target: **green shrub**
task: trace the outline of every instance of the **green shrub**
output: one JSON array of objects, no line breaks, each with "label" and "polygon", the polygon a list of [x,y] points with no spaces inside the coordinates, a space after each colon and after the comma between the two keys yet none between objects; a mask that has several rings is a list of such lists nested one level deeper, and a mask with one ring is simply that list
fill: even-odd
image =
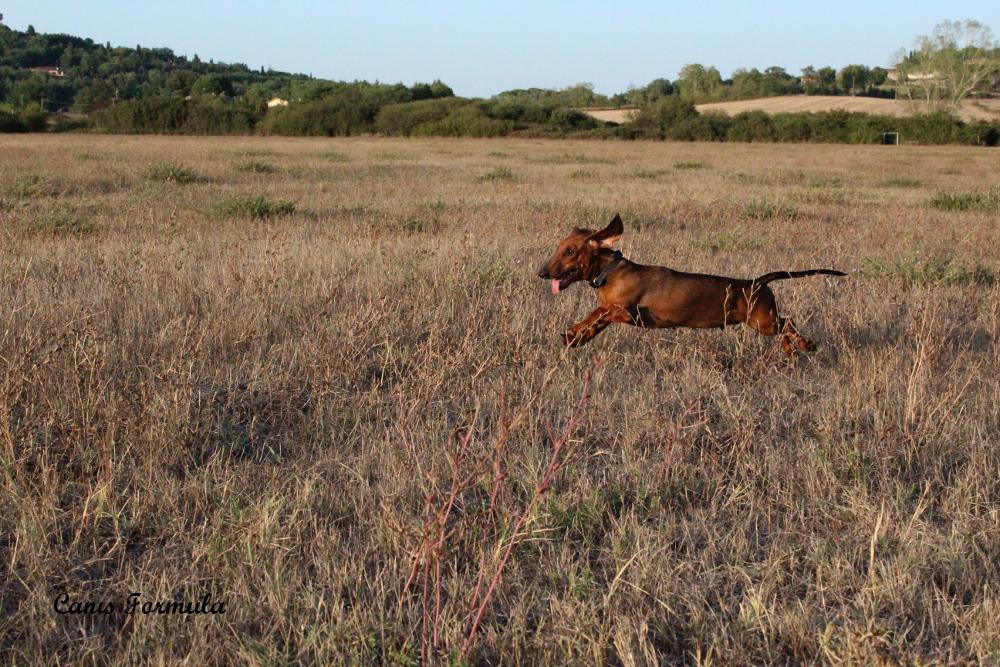
[{"label": "green shrub", "polygon": [[139,133],[212,135],[217,134],[248,134],[252,132],[258,117],[252,110],[237,103],[230,103],[214,97],[203,97],[187,100],[170,97],[152,97],[122,102],[92,115],[91,119],[96,129],[111,133]]},{"label": "green shrub", "polygon": [[673,169],[684,170],[694,170],[707,168],[706,164],[699,162],[678,162],[673,165]]},{"label": "green shrub", "polygon": [[234,169],[238,171],[245,172],[262,174],[269,173],[274,173],[278,171],[278,167],[272,163],[256,160],[247,160],[238,162],[233,165]]},{"label": "green shrub", "polygon": [[374,118],[378,108],[374,100],[368,100],[358,91],[347,89],[317,101],[294,104],[284,107],[277,107],[269,111],[258,126],[261,132],[268,135],[303,136],[350,136],[372,131]]},{"label": "green shrub", "polygon": [[671,95],[660,98],[652,104],[640,108],[631,125],[641,130],[650,131],[662,135],[671,128],[691,121],[699,117],[698,113],[693,104],[675,95]]},{"label": "green shrub", "polygon": [[43,197],[57,197],[65,187],[64,184],[50,178],[44,178],[36,174],[29,174],[14,179],[8,183],[5,189],[10,196],[20,199],[33,199]]},{"label": "green shrub", "polygon": [[422,124],[414,129],[413,136],[452,136],[491,137],[504,136],[512,131],[514,125],[510,122],[491,118],[478,106],[463,106],[455,109],[445,117],[437,121]]},{"label": "green shrub", "polygon": [[46,130],[47,126],[47,115],[38,103],[30,103],[18,115],[19,120],[26,132],[42,132]]},{"label": "green shrub", "polygon": [[181,184],[187,184],[195,182],[200,179],[198,174],[191,169],[180,165],[164,162],[151,164],[145,171],[144,175],[146,179],[154,181],[169,182]]},{"label": "green shrub", "polygon": [[264,196],[255,197],[229,197],[219,200],[214,207],[214,212],[218,215],[229,217],[241,217],[257,219],[267,219],[289,215],[295,212],[296,208],[295,203],[285,200],[271,200]]},{"label": "green shrub", "polygon": [[532,159],[530,157],[528,161],[544,164],[567,165],[604,164],[613,164],[616,162],[610,158],[598,157],[593,157],[582,154],[563,154],[559,155]]},{"label": "green shrub", "polygon": [[36,220],[36,229],[41,232],[60,236],[71,235],[87,235],[96,231],[96,225],[79,212],[66,209],[58,209],[45,213]]},{"label": "green shrub", "polygon": [[598,127],[598,121],[592,117],[575,109],[563,108],[556,108],[551,112],[548,123],[560,130],[566,131],[592,129]]},{"label": "green shrub", "polygon": [[788,220],[796,218],[798,214],[797,209],[791,205],[775,201],[767,197],[752,200],[744,206],[744,214],[747,218],[760,221],[774,219],[783,219]]},{"label": "green shrub", "polygon": [[972,210],[990,212],[1000,212],[1000,185],[987,191],[957,192],[959,193],[938,192],[930,201],[930,206],[938,210],[953,211],[967,211]]},{"label": "green shrub", "polygon": [[896,176],[894,177],[890,177],[882,181],[880,185],[883,187],[906,188],[916,188],[922,185],[921,181],[913,178],[900,176]]},{"label": "green shrub", "polygon": [[666,137],[673,140],[684,141],[722,141],[726,139],[731,122],[729,117],[720,113],[706,113],[685,119],[669,127],[666,131]]},{"label": "green shrub", "polygon": [[379,110],[374,121],[375,130],[381,134],[392,136],[409,136],[415,133],[419,127],[439,122],[449,116],[452,112],[461,107],[470,104],[467,100],[456,98],[442,98],[440,99],[428,99],[414,102],[386,105]]},{"label": "green shrub", "polygon": [[505,166],[499,166],[479,177],[479,181],[498,180],[508,180],[513,178],[513,174],[510,168]]},{"label": "green shrub", "polygon": [[25,126],[17,116],[7,111],[0,110],[0,133],[18,133],[25,132],[26,130]]},{"label": "green shrub", "polygon": [[863,272],[867,275],[878,278],[894,276],[900,278],[906,286],[959,285],[975,285],[987,287],[997,284],[998,278],[995,270],[978,264],[967,266],[949,254],[935,254],[923,256],[916,254],[898,257],[891,263],[871,258],[863,257],[861,263]]},{"label": "green shrub", "polygon": [[761,111],[749,111],[738,114],[731,119],[727,132],[727,138],[732,141],[757,142],[767,142],[776,140],[775,130],[769,115]]}]

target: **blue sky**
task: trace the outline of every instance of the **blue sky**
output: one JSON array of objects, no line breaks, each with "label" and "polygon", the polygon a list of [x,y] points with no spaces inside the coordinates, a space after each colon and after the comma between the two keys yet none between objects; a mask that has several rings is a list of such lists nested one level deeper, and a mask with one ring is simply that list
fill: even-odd
[{"label": "blue sky", "polygon": [[794,74],[807,65],[840,67],[848,63],[888,66],[892,53],[943,20],[974,18],[1000,32],[1000,1],[904,2],[739,2],[541,1],[481,2],[477,0],[437,2],[190,2],[151,3],[130,1],[19,0],[0,4],[5,24],[22,30],[30,23],[40,32],[64,32],[118,45],[166,46],[189,56],[311,74],[323,78],[411,83],[441,78],[460,95],[487,96],[515,87],[563,87],[580,82],[591,82],[598,92],[611,94],[662,76],[673,80],[684,64],[694,62],[717,66],[725,78],[737,67],[783,66]]}]

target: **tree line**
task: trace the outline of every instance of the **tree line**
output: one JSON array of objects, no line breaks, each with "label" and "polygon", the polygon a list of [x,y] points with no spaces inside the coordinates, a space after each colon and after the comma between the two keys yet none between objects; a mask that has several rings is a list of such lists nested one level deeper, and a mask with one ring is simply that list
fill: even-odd
[{"label": "tree line", "polygon": [[[889,70],[853,64],[840,69],[807,67],[796,77],[779,67],[737,70],[726,80],[715,67],[687,64],[674,81],[663,78],[609,97],[595,92],[588,83],[557,90],[532,88],[506,91],[487,99],[461,98],[442,81],[410,85],[323,80],[308,76],[182,57],[165,48],[115,47],[72,36],[40,34],[30,27],[22,33],[0,25],[0,132],[89,129],[115,133],[258,134],[317,136],[383,135],[396,136],[530,136],[760,141],[877,141],[883,131],[902,131],[907,139],[927,143],[996,143],[996,124],[965,123],[947,114],[947,107],[927,105],[922,111],[936,113],[933,120],[883,118],[861,114],[742,114],[732,117],[697,113],[693,104],[793,94],[892,96],[899,86],[889,86]],[[962,80],[966,95],[988,88],[998,53],[988,30],[973,22],[951,24],[918,42],[919,49],[898,55],[909,99],[946,95],[920,90],[918,82],[938,82],[914,75],[976,61],[977,76]],[[601,122],[580,111],[588,107],[630,107],[636,109],[633,121],[617,127]],[[288,104],[268,108],[268,101],[275,97]]]}]

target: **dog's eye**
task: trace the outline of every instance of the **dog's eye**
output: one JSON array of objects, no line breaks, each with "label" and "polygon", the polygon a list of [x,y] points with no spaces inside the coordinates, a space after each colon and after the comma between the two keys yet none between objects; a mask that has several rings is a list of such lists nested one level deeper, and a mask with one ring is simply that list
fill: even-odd
[{"label": "dog's eye", "polygon": [[569,255],[572,255],[576,253],[575,249],[571,248],[570,247],[567,251],[568,256]]}]

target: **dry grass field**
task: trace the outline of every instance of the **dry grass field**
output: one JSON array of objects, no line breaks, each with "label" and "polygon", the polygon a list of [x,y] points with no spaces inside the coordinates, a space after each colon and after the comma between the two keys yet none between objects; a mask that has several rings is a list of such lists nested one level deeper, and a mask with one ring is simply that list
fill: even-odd
[{"label": "dry grass field", "polygon": [[[0,656],[4,664],[551,664],[996,663],[1000,658],[1000,320],[998,151],[980,148],[474,140],[178,138],[0,135]],[[821,349],[796,363],[785,360],[776,342],[746,331],[610,329],[588,346],[566,353],[557,336],[591,309],[594,297],[583,283],[554,298],[535,269],[572,225],[601,226],[618,210],[625,220],[624,252],[635,261],[748,277],[779,269],[831,267],[851,272],[847,279],[810,278],[773,284],[780,306]],[[220,614],[125,613],[130,592],[143,602],[224,601]],[[109,613],[65,613],[72,602],[114,606]]]},{"label": "dry grass field", "polygon": [[[828,111],[839,109],[848,111],[901,117],[913,115],[913,108],[907,101],[866,97],[789,95],[738,101],[700,104],[695,107],[700,112],[721,112],[730,116],[749,111],[763,111],[767,113],[791,113]],[[957,115],[966,121],[1000,119],[1000,99],[992,98],[979,100],[965,100]],[[620,124],[631,120],[636,110],[622,109],[580,109],[596,119]]]}]

